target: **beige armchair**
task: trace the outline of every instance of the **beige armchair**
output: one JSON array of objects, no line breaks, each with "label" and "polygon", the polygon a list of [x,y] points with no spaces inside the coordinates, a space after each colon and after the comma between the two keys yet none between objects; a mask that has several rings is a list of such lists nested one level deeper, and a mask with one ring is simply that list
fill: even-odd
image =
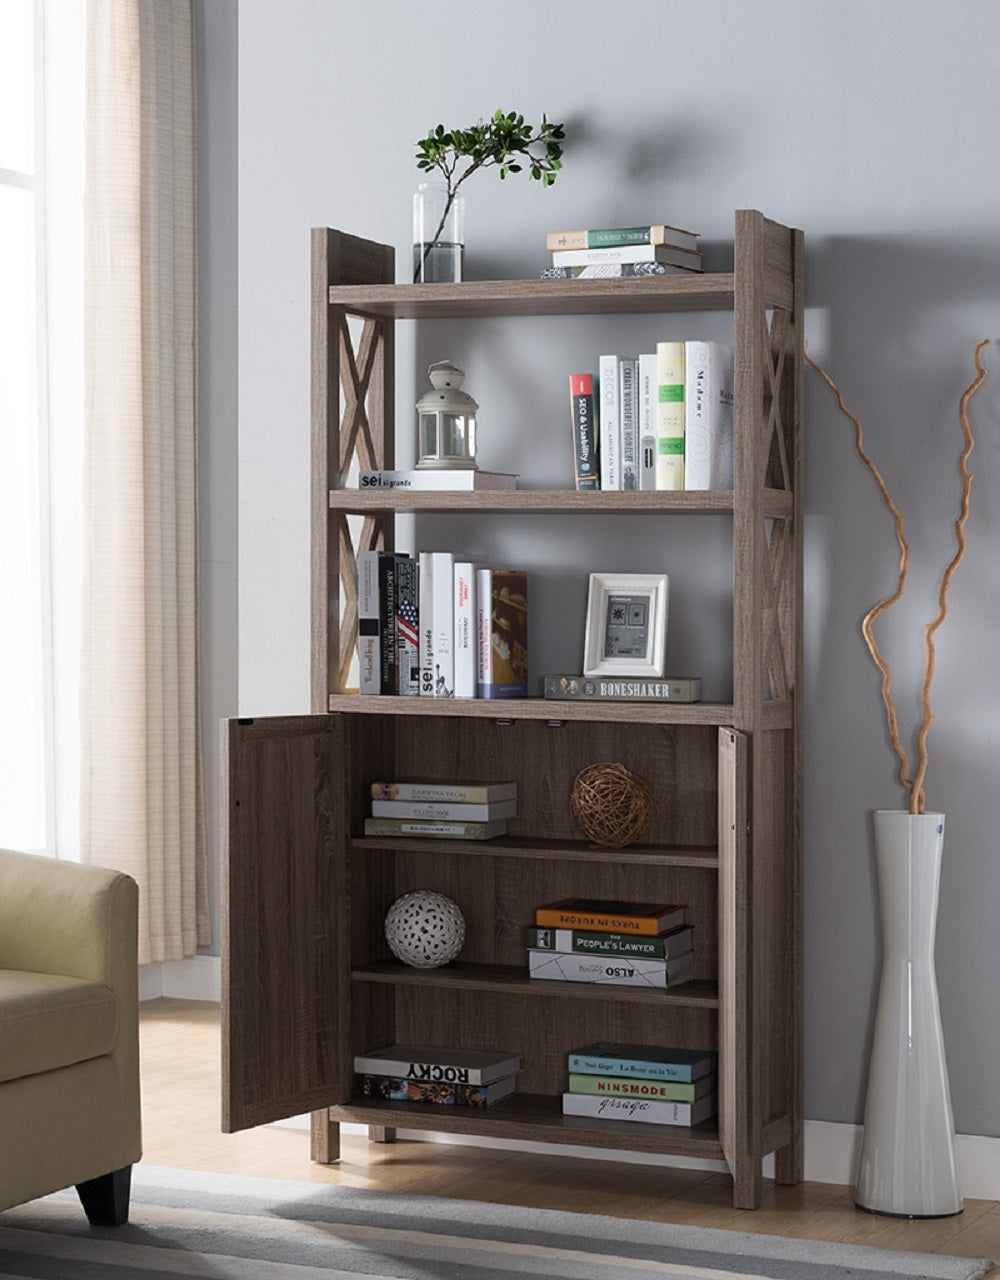
[{"label": "beige armchair", "polygon": [[94,1225],[119,1225],[127,1220],[131,1167],[141,1156],[137,978],[137,886],[129,876],[104,869],[0,850],[0,1210],[75,1185],[88,1218]]}]

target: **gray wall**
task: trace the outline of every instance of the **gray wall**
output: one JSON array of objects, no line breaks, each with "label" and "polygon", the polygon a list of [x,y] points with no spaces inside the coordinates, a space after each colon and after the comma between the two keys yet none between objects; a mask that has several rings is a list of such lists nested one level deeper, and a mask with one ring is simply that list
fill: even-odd
[{"label": "gray wall", "polygon": [[[991,146],[1000,109],[1000,8],[989,0],[965,2],[947,12],[930,3],[709,0],[698,4],[629,0],[618,3],[440,0],[431,7],[372,0],[365,4],[241,0],[239,19],[239,179],[240,393],[239,704],[244,715],[308,710],[308,227],[325,224],[397,245],[401,279],[409,253],[414,140],[439,121],[462,126],[500,106],[567,122],[566,171],[553,188],[480,174],[468,185],[468,276],[537,274],[548,229],[664,220],[700,230],[714,263],[724,262],[734,208],[751,207],[806,231],[810,350],[838,379],[905,514],[913,548],[912,586],[884,629],[905,726],[914,725],[922,624],[933,615],[938,577],[953,550],[951,523],[957,511],[958,397],[971,378],[974,341],[998,335],[1000,178]],[[879,944],[869,812],[901,805],[874,671],[856,629],[863,612],[893,585],[896,555],[892,527],[826,390],[811,374],[807,383],[806,892],[806,1115],[813,1120],[859,1121]],[[1000,984],[997,980],[1000,859],[988,804],[996,781],[1000,589],[1000,383],[989,381],[971,411],[978,440],[968,555],[951,592],[951,615],[938,635],[928,806],[948,813],[938,941],[939,981],[958,1131],[1000,1135]],[[669,317],[662,322],[488,322],[482,329],[400,334],[399,420],[407,430],[426,361],[447,356],[466,362],[469,389],[481,400],[484,465],[522,471],[533,484],[567,482],[566,372],[591,366],[598,353],[694,332]],[[581,567],[566,586],[560,569],[581,539],[587,568],[644,569],[656,555],[620,534],[559,521],[532,528],[484,527],[471,551],[508,551],[540,578],[548,607],[531,636],[535,674],[573,660],[584,592]],[[720,539],[710,524],[671,538],[665,568],[672,574],[671,668],[703,670],[716,693],[725,682],[726,572],[714,545],[707,608],[698,608],[693,552]],[[413,534],[422,546],[469,545],[461,534],[427,521]]]}]

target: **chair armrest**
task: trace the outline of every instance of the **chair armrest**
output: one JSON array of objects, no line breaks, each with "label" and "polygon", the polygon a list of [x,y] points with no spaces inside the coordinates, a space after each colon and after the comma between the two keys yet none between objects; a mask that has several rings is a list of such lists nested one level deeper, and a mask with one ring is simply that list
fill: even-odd
[{"label": "chair armrest", "polygon": [[116,871],[0,849],[0,967],[66,975],[101,983],[127,998],[135,991],[137,980],[137,884],[129,876]]}]

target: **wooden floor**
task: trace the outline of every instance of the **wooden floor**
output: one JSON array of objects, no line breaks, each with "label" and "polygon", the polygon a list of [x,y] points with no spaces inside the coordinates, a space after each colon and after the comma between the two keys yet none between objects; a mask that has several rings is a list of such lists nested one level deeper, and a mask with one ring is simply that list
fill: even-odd
[{"label": "wooden floor", "polygon": [[868,1215],[853,1208],[851,1188],[809,1182],[793,1189],[766,1183],[762,1208],[749,1212],[732,1209],[730,1178],[721,1174],[576,1158],[568,1154],[530,1154],[408,1141],[370,1145],[364,1136],[346,1135],[342,1142],[343,1159],[330,1167],[310,1163],[308,1134],[305,1130],[269,1127],[229,1136],[220,1132],[220,1049],[218,1005],[161,998],[141,1005],[144,1159],[147,1164],[445,1196],[827,1240],[1000,1259],[1000,1203],[967,1199],[962,1215],[940,1220],[904,1221]]}]

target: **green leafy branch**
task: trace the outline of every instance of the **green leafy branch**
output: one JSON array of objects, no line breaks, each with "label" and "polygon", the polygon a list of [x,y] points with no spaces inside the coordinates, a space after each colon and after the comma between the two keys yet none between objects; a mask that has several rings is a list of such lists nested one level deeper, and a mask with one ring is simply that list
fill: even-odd
[{"label": "green leafy branch", "polygon": [[[466,129],[447,130],[440,124],[417,144],[416,160],[418,169],[426,172],[439,171],[446,185],[446,201],[439,225],[424,249],[425,261],[433,243],[439,238],[460,186],[476,171],[490,167],[499,167],[501,181],[511,174],[528,170],[529,178],[540,181],[545,188],[554,182],[562,165],[562,143],[565,137],[563,124],[548,121],[545,115],[536,129],[519,113],[497,110],[488,121],[482,120]],[[419,277],[419,266],[414,275],[415,282]]]}]

